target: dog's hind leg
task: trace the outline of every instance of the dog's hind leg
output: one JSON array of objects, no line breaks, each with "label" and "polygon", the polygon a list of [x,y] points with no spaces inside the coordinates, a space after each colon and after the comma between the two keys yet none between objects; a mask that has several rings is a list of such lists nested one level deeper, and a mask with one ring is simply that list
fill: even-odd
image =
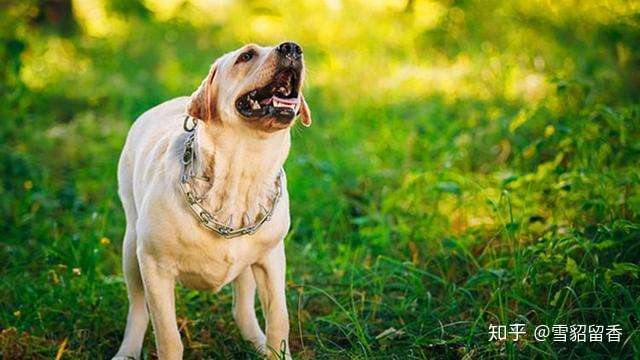
[{"label": "dog's hind leg", "polygon": [[130,184],[123,180],[124,174],[119,170],[120,182],[120,196],[125,212],[127,224],[123,244],[123,271],[127,289],[129,304],[127,319],[127,323],[122,343],[114,359],[139,359],[146,330],[148,325],[149,319],[145,298],[144,289],[136,253],[137,241],[136,229],[137,213],[135,206]]},{"label": "dog's hind leg", "polygon": [[256,316],[254,304],[256,289],[256,283],[251,268],[247,266],[234,281],[233,286],[234,291],[233,306],[233,317],[239,328],[243,339],[250,342],[258,351],[265,352],[264,346],[266,341],[266,337],[260,327]]},{"label": "dog's hind leg", "polygon": [[139,359],[146,330],[148,325],[149,317],[146,306],[144,290],[136,255],[136,244],[135,225],[127,225],[123,247],[123,270],[127,288],[129,303],[126,328],[124,334],[124,338],[118,352],[114,359],[119,357]]}]

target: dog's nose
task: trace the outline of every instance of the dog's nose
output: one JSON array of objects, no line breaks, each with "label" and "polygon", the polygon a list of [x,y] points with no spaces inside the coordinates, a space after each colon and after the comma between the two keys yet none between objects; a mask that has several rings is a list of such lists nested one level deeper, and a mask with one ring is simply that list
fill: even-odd
[{"label": "dog's nose", "polygon": [[302,56],[302,49],[299,45],[294,42],[284,42],[276,47],[276,51],[281,55],[289,58],[295,60],[299,60]]}]

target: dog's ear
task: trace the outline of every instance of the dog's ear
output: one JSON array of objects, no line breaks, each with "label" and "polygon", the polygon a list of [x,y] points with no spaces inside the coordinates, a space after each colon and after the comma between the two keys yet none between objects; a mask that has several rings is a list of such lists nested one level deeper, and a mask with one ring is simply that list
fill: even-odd
[{"label": "dog's ear", "polygon": [[191,96],[186,106],[186,113],[188,115],[206,122],[214,120],[217,116],[217,86],[215,81],[218,65],[217,61],[212,64],[212,65],[207,76],[195,92]]},{"label": "dog's ear", "polygon": [[302,93],[300,93],[301,102],[299,111],[298,112],[299,117],[300,115],[301,122],[305,127],[309,127],[312,123],[311,113],[307,103]]}]

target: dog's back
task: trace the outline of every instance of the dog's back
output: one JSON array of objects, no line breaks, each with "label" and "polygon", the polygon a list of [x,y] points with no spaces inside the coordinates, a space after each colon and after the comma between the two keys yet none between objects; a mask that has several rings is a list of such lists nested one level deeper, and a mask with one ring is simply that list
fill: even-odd
[{"label": "dog's back", "polygon": [[[188,97],[180,97],[165,102],[150,109],[138,117],[129,130],[125,144],[121,153],[118,165],[118,192],[126,212],[128,207],[135,208],[133,188],[133,179],[136,171],[135,165],[139,160],[140,155],[146,155],[159,138],[178,132],[182,131],[182,126],[180,122],[182,121]],[[127,220],[131,220],[127,214]]]}]

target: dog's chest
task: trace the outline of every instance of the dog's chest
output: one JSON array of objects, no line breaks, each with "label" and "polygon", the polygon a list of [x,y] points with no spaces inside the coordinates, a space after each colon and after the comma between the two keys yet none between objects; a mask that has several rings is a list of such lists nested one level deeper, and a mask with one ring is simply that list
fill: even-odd
[{"label": "dog's chest", "polygon": [[[237,277],[242,270],[256,261],[272,245],[267,243],[236,239],[226,239],[222,240],[218,239],[217,244],[206,247],[195,247],[186,253],[177,260],[177,279],[185,286],[196,289],[212,289],[217,291],[225,285]],[[225,245],[224,242],[234,242]]]},{"label": "dog's chest", "polygon": [[183,285],[187,287],[201,290],[208,289],[212,289],[217,290],[234,278],[235,269],[241,266],[241,259],[248,255],[237,251],[232,247],[212,241],[208,246],[185,246],[179,256],[172,256],[175,263],[177,280]]},{"label": "dog's chest", "polygon": [[237,277],[244,269],[257,261],[282,240],[288,229],[288,218],[278,215],[263,225],[257,233],[251,236],[245,236],[228,239],[218,237],[204,228],[193,229],[180,235],[182,239],[179,251],[173,251],[172,257],[174,262],[178,281],[185,286],[197,289],[212,289],[217,291]]},{"label": "dog's chest", "polygon": [[[142,238],[148,255],[153,257],[171,271],[177,280],[187,287],[218,290],[234,279],[247,267],[260,259],[283,239],[289,229],[289,202],[285,177],[282,186],[282,195],[273,210],[270,220],[262,224],[256,234],[230,238],[224,238],[205,228],[189,208],[186,200],[180,192],[176,192],[174,196],[166,196],[166,192],[147,190],[151,194],[147,199],[138,201],[145,205],[140,212],[144,218],[142,222],[151,234]],[[221,219],[228,219],[233,215],[234,222],[231,226],[238,227],[237,219],[243,219],[243,214],[252,212],[248,204],[263,204],[265,199],[257,198],[243,188],[246,180],[240,176],[230,176],[239,178],[240,182],[226,181],[213,181],[214,186],[220,186],[227,190],[218,192],[225,194],[226,203],[212,200],[205,203],[208,210],[214,212],[219,208],[223,209]],[[175,189],[175,185],[164,176],[150,187],[154,189]],[[167,160],[166,171],[176,170],[174,164]],[[272,188],[274,184],[270,181],[259,185]],[[247,189],[259,187],[255,184]]]}]

